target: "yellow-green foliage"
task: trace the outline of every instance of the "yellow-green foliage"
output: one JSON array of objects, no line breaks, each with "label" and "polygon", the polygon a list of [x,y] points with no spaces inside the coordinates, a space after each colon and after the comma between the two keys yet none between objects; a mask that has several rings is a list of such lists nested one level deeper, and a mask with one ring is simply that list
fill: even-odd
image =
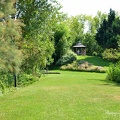
[{"label": "yellow-green foliage", "polygon": [[[11,83],[12,80],[12,82],[14,81],[13,78],[13,74],[17,74],[20,70],[20,68],[22,61],[22,53],[20,49],[21,44],[20,39],[21,41],[21,22],[18,20],[16,20],[10,16],[14,16],[16,13],[16,11],[14,6],[15,0],[4,0],[0,1],[0,80],[1,88],[4,92],[4,88],[6,87],[10,87]],[[12,76],[12,77],[8,77],[11,76]]]},{"label": "yellow-green foliage", "polygon": [[5,91],[5,87],[1,80],[0,81],[0,92],[1,90],[3,94]]},{"label": "yellow-green foliage", "polygon": [[21,64],[22,58],[22,54],[20,50],[20,49],[17,48],[21,45],[19,44],[21,36],[21,31],[20,27],[21,29],[20,23],[19,21],[11,18],[10,15],[14,15],[15,14],[15,10],[13,6],[15,2],[15,0],[8,0],[3,2],[1,0],[0,4],[1,8],[0,11],[0,15],[2,18],[1,17],[0,28],[0,71],[7,71],[17,73],[19,70],[19,68]]},{"label": "yellow-green foliage", "polygon": [[115,50],[117,49],[109,48],[111,49],[107,49],[103,52],[102,57],[105,59],[112,61],[118,61],[120,58],[120,50]]}]

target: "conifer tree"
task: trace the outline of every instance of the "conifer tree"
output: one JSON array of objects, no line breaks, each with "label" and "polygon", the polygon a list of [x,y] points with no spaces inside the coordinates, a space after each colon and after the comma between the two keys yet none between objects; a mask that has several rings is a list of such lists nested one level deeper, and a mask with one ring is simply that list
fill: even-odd
[{"label": "conifer tree", "polygon": [[22,54],[20,50],[19,51],[19,46],[21,35],[21,27],[20,22],[19,20],[15,20],[15,17],[14,17],[16,13],[14,5],[15,4],[15,0],[0,0],[0,69],[1,75],[6,74],[6,75],[11,74],[13,75],[14,85],[16,88],[16,74],[19,72],[20,68],[19,70],[22,60]]},{"label": "conifer tree", "polygon": [[96,38],[97,41],[100,46],[104,49],[108,48],[112,48],[117,49],[118,47],[118,37],[120,34],[119,30],[120,28],[120,24],[119,26],[120,20],[120,18],[116,16],[116,14],[114,10],[110,9],[110,11],[108,15],[108,19],[104,19],[102,23],[98,29],[97,31]]}]

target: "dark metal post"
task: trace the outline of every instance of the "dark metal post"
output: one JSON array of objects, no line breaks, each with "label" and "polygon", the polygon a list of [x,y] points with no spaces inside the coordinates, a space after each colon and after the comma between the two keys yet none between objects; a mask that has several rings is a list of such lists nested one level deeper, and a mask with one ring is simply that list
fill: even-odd
[{"label": "dark metal post", "polygon": [[17,77],[15,73],[13,73],[14,81],[14,87],[17,87]]}]

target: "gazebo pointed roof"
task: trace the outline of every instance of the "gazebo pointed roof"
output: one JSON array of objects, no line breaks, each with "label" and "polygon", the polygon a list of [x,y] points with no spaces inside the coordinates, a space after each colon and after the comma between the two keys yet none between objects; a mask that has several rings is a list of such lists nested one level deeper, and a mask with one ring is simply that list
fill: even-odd
[{"label": "gazebo pointed roof", "polygon": [[85,48],[86,46],[85,47],[82,43],[81,45],[81,42],[78,42],[77,44],[72,47],[77,48]]}]

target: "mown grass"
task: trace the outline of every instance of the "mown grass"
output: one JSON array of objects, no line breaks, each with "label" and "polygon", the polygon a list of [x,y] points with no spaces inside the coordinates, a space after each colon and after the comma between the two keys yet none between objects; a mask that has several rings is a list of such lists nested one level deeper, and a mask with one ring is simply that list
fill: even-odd
[{"label": "mown grass", "polygon": [[27,87],[23,88],[21,88],[11,93],[0,98],[0,120],[120,120],[120,87],[116,84],[105,81],[106,73],[94,73],[80,72],[62,71],[58,71],[62,74],[51,74],[43,76],[39,81]]}]

